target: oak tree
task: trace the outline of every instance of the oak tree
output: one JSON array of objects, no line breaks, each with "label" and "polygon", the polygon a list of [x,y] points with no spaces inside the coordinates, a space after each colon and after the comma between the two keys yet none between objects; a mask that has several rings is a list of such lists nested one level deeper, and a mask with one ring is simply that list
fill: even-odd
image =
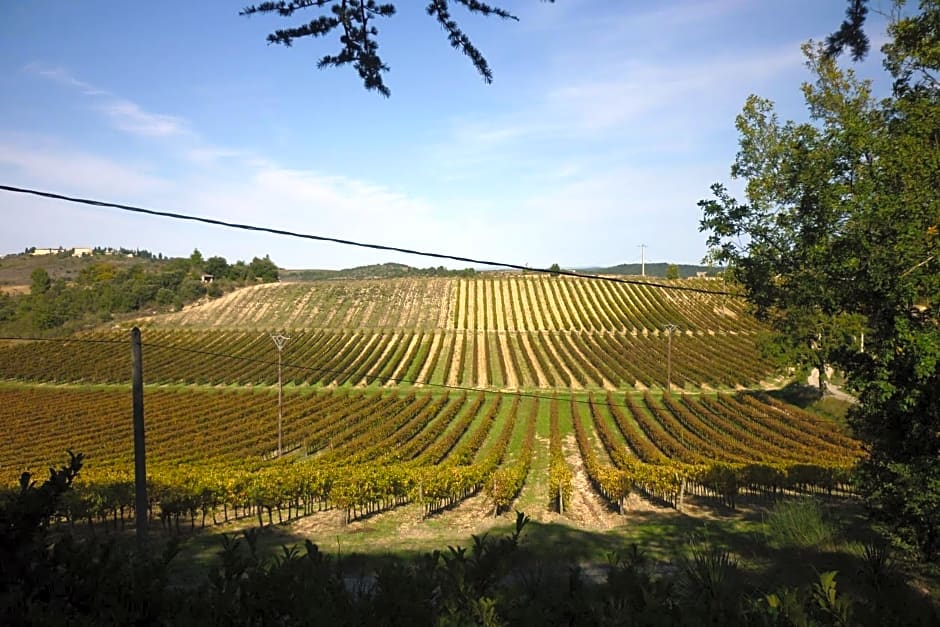
[{"label": "oak tree", "polygon": [[891,97],[875,99],[868,82],[859,80],[850,69],[842,69],[825,45],[808,44],[804,50],[815,80],[802,87],[809,115],[807,122],[780,122],[770,101],[752,96],[737,121],[740,148],[730,174],[746,183],[744,202],[736,200],[722,184],[713,185],[713,198],[700,202],[712,258],[729,265],[730,275],[742,285],[757,314],[775,330],[778,343],[803,362],[832,363],[844,371],[860,402],[850,412],[851,425],[870,451],[861,468],[861,487],[873,512],[926,559],[940,558],[940,258],[940,87],[936,79],[940,65],[940,1],[923,0],[916,14],[905,16],[898,10],[889,28],[885,67],[894,81]]}]

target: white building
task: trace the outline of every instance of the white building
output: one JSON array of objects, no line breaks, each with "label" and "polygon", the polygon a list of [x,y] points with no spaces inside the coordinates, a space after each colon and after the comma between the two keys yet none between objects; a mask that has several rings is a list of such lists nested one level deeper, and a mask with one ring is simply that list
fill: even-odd
[{"label": "white building", "polygon": [[54,255],[64,251],[64,249],[60,247],[56,248],[34,248],[31,254],[34,256],[50,255]]}]

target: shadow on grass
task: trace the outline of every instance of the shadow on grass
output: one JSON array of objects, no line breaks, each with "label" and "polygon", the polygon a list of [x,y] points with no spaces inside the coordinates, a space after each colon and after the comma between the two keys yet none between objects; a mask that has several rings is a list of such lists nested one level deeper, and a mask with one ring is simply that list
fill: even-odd
[{"label": "shadow on grass", "polygon": [[[659,565],[655,572],[670,573],[690,551],[691,545],[725,547],[736,557],[746,587],[752,594],[763,595],[786,588],[806,587],[817,581],[820,573],[837,570],[838,589],[855,599],[859,610],[893,614],[910,624],[939,624],[937,591],[940,587],[940,572],[905,562],[875,578],[862,547],[875,537],[859,505],[838,500],[824,505],[836,530],[833,540],[819,547],[772,546],[765,534],[764,519],[768,511],[752,507],[744,512],[721,508],[709,508],[709,517],[687,515],[670,510],[633,512],[624,517],[624,524],[606,532],[586,530],[562,523],[529,522],[522,536],[517,566],[521,570],[545,569],[560,575],[576,564],[596,573],[595,581],[602,581],[611,555],[628,551],[633,543]],[[471,536],[456,540],[457,534],[434,534],[418,542],[410,542],[407,548],[389,542],[388,531],[367,529],[315,539],[321,551],[334,557],[345,578],[367,577],[391,562],[413,561],[433,550],[447,551],[447,545],[471,546]],[[184,540],[184,548],[173,564],[181,584],[198,585],[218,559],[222,545],[220,533],[202,533]],[[268,558],[280,554],[283,546],[301,546],[307,538],[288,524],[264,527],[258,539],[259,554]],[[490,538],[510,535],[513,525],[507,521],[488,530]]]},{"label": "shadow on grass", "polygon": [[818,387],[793,382],[777,390],[769,390],[765,393],[779,400],[801,408],[806,409],[824,397]]}]

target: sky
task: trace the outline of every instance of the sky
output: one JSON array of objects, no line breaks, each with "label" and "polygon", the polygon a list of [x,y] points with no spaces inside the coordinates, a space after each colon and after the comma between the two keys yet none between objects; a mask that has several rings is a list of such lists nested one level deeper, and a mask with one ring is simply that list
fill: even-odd
[{"label": "sky", "polygon": [[[697,201],[708,197],[712,182],[727,182],[737,146],[734,119],[751,93],[774,100],[783,119],[806,120],[799,85],[810,78],[799,49],[802,42],[822,39],[842,23],[845,0],[689,0],[654,2],[615,0],[502,1],[520,20],[477,17],[455,5],[453,14],[491,65],[495,79],[488,86],[416,0],[398,0],[396,16],[376,23],[391,98],[365,90],[352,67],[317,70],[317,58],[339,51],[338,38],[298,40],[291,48],[266,44],[268,32],[314,19],[315,9],[285,19],[275,15],[238,16],[245,1],[71,2],[36,0],[0,5],[0,184],[331,237],[536,267],[582,268],[639,262],[644,243],[646,261],[698,264],[707,251]],[[230,261],[268,255],[281,267],[337,269],[382,262],[461,268],[468,264],[142,216],[0,191],[0,254],[19,253],[28,247],[113,246],[186,257],[197,247],[205,256],[222,255]],[[884,40],[884,19],[875,12],[867,25],[874,52],[855,71],[874,80],[876,92],[887,88],[878,49]],[[872,0],[873,10],[888,0]]]}]

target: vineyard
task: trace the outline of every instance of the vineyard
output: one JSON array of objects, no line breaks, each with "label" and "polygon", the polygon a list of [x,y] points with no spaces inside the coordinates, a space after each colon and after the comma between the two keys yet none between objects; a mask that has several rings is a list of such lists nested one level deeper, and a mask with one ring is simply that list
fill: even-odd
[{"label": "vineyard", "polygon": [[[458,279],[428,278],[255,286],[176,314],[159,316],[144,323],[147,384],[268,385],[274,383],[273,347],[265,331],[284,330],[292,335],[283,352],[286,380],[289,384],[331,386],[441,385],[498,390],[539,389],[603,389],[666,387],[666,381],[685,389],[752,387],[773,374],[770,365],[759,357],[756,345],[758,327],[735,300],[719,294],[674,292],[641,285],[511,275],[502,278]],[[79,338],[100,343],[22,344],[0,349],[0,379],[69,383],[119,383],[128,381],[124,331],[87,333]],[[701,280],[686,282],[703,290],[713,282]],[[667,324],[679,328],[670,337]]]},{"label": "vineyard", "polygon": [[[845,490],[846,474],[861,449],[828,422],[759,393],[703,395],[611,393],[576,396],[533,396],[479,392],[446,392],[348,389],[287,393],[284,408],[285,457],[270,462],[276,447],[272,417],[276,416],[276,395],[269,390],[153,389],[147,392],[148,456],[153,499],[163,517],[219,511],[265,512],[279,516],[339,507],[350,518],[408,503],[421,503],[428,515],[483,491],[490,498],[496,511],[509,507],[527,481],[552,481],[552,506],[570,497],[571,465],[557,450],[560,438],[574,434],[590,480],[615,508],[634,490],[679,507],[683,492],[714,497],[732,505],[739,490],[768,496],[786,490],[829,492]],[[25,468],[40,468],[61,457],[66,448],[84,451],[90,464],[77,494],[82,500],[68,518],[109,520],[132,509],[132,435],[126,390],[11,385],[0,388],[0,415],[9,435],[0,446],[0,468],[8,484]],[[551,447],[551,477],[527,477],[536,446]],[[552,442],[537,443],[534,437],[537,421],[551,421]]]},{"label": "vineyard", "polygon": [[[251,516],[262,525],[328,510],[342,513],[345,521],[412,504],[427,516],[480,496],[494,514],[507,510],[531,485],[546,485],[542,507],[564,513],[572,502],[574,476],[580,472],[612,511],[622,511],[628,495],[637,494],[659,505],[679,509],[689,497],[734,506],[741,493],[769,499],[788,492],[845,493],[849,474],[862,449],[828,420],[784,404],[758,389],[774,373],[755,348],[759,327],[736,300],[723,295],[565,278],[497,274],[487,278],[427,278],[255,286],[183,311],[142,320],[151,515],[169,529]],[[129,409],[129,344],[126,329],[107,329],[52,341],[8,341],[0,350],[0,422],[8,435],[0,444],[0,480],[9,485],[26,469],[35,471],[62,460],[65,449],[84,452],[89,466],[61,515],[70,522],[122,526],[133,510],[133,440]],[[277,354],[268,333],[277,330],[290,336],[283,350],[283,456],[277,457]],[[683,283],[705,291],[716,284],[700,279]]]}]

